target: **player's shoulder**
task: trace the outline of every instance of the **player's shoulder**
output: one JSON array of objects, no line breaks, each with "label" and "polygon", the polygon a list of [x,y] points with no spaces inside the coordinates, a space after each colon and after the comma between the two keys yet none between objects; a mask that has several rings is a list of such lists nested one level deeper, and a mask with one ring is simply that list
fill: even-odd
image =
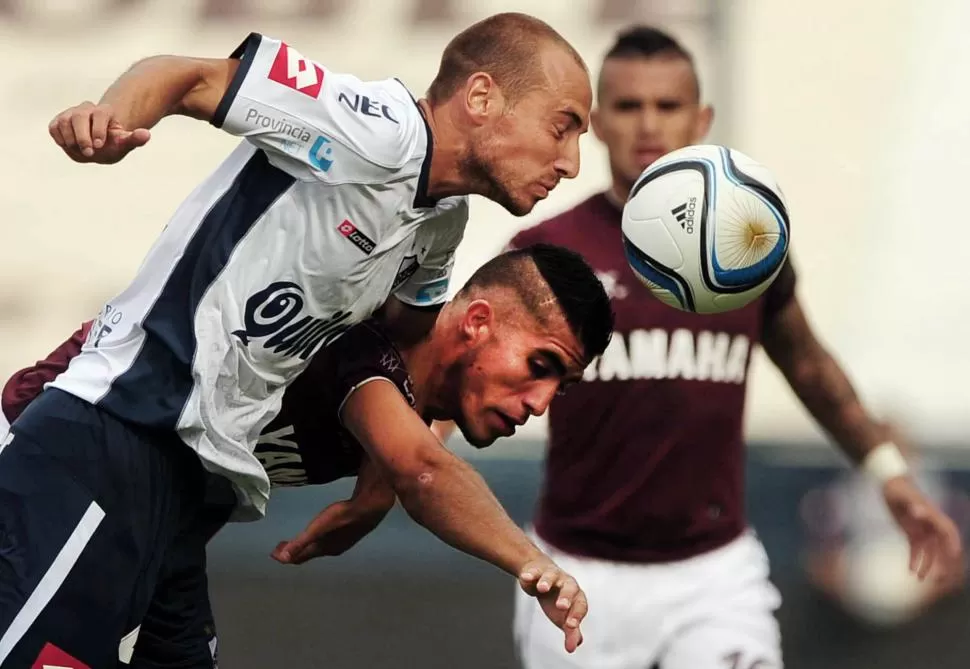
[{"label": "player's shoulder", "polygon": [[375,319],[371,318],[356,324],[343,333],[339,338],[317,353],[303,376],[314,378],[312,384],[317,387],[321,384],[337,384],[343,393],[368,378],[386,377],[400,387],[406,386],[408,373],[399,350],[383,326]]},{"label": "player's shoulder", "polygon": [[[396,79],[365,80],[352,73],[339,71],[301,51],[305,47],[253,31],[231,56],[240,59],[247,80],[255,79],[260,91],[260,101],[254,101],[254,115],[270,116],[275,113],[284,113],[312,127],[310,137],[321,135],[325,142],[332,142],[345,155],[350,152],[366,164],[382,170],[397,170],[424,157],[429,139],[429,132],[414,97],[402,82]],[[363,181],[367,175],[361,174],[356,177]]]},{"label": "player's shoulder", "polygon": [[429,148],[430,133],[415,100],[403,83],[396,79],[365,81],[350,73],[333,73],[321,96],[333,124],[332,132],[336,138],[366,162],[387,170],[399,170],[409,165],[418,170]]},{"label": "player's shoulder", "polygon": [[587,232],[590,224],[607,214],[611,213],[607,208],[609,204],[602,193],[598,193],[576,204],[572,207],[538,223],[522,230],[514,237],[510,245],[516,248],[520,248],[537,243],[544,243],[568,246],[573,242],[578,234]]}]

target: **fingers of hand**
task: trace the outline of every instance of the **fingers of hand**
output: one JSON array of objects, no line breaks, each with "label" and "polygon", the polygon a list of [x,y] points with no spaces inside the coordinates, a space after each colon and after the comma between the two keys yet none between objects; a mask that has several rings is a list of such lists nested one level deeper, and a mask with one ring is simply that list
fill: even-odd
[{"label": "fingers of hand", "polygon": [[583,639],[581,631],[577,628],[567,628],[565,631],[565,650],[569,653],[573,653],[582,643]]},{"label": "fingers of hand", "polygon": [[566,577],[561,579],[557,585],[559,592],[559,596],[556,603],[557,608],[564,611],[569,610],[574,599],[579,592],[579,584],[571,577]]},{"label": "fingers of hand", "polygon": [[103,147],[107,138],[108,128],[112,118],[110,111],[101,105],[93,109],[90,116],[90,136],[93,149],[99,149]]},{"label": "fingers of hand", "polygon": [[588,611],[588,604],[585,593],[579,591],[573,599],[572,604],[567,613],[565,624],[567,629],[574,628],[578,629],[581,623],[586,616]]},{"label": "fingers of hand", "polygon": [[280,563],[290,563],[292,559],[290,551],[286,549],[290,542],[284,541],[280,541],[270,555]]},{"label": "fingers of hand", "polygon": [[554,565],[548,565],[542,573],[536,585],[537,591],[541,593],[549,593],[563,578],[563,574],[559,568]]},{"label": "fingers of hand", "polygon": [[94,153],[94,148],[92,144],[91,133],[92,116],[90,111],[75,113],[70,120],[72,130],[78,150],[86,157],[91,157]]}]

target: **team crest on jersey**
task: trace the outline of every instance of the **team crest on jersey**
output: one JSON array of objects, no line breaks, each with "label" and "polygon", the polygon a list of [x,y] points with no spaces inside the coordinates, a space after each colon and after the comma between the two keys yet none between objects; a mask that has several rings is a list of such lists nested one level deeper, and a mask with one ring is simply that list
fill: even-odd
[{"label": "team crest on jersey", "polygon": [[232,332],[248,347],[253,340],[261,340],[263,348],[282,355],[307,359],[319,348],[330,343],[349,327],[352,312],[340,310],[327,319],[314,318],[308,315],[301,315],[305,306],[304,291],[300,286],[291,282],[275,282],[247,299],[245,310],[245,328]]},{"label": "team crest on jersey", "polygon": [[296,50],[282,42],[268,75],[269,79],[305,94],[312,98],[318,98],[323,85],[324,71],[319,65],[305,58]]}]

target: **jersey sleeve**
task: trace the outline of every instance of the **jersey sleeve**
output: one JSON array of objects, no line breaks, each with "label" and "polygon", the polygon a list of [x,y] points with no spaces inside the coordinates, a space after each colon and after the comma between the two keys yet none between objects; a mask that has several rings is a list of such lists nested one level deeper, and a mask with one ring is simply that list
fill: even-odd
[{"label": "jersey sleeve", "polygon": [[428,247],[416,271],[401,285],[394,292],[395,297],[406,304],[417,307],[433,307],[441,305],[447,300],[449,288],[454,266],[456,250],[463,237],[468,218],[468,198],[459,198],[454,205],[440,215],[421,224],[422,228],[418,231],[418,241]]},{"label": "jersey sleeve", "polygon": [[764,312],[766,317],[774,316],[790,303],[795,294],[796,282],[796,274],[789,255],[778,275],[766,291],[764,306]]},{"label": "jersey sleeve", "polygon": [[400,82],[364,82],[351,75],[335,72],[306,57],[290,44],[252,32],[230,57],[239,60],[239,66],[210,122],[231,134],[243,137],[268,154],[275,165],[299,178],[329,182],[359,181],[385,169],[398,169],[408,161],[415,145],[416,131],[414,101]]},{"label": "jersey sleeve", "polygon": [[4,386],[0,395],[0,409],[9,422],[13,423],[27,407],[43,390],[46,384],[52,381],[69,366],[70,361],[79,354],[91,328],[92,322],[86,322],[43,360],[36,362],[33,366],[25,368],[13,374]]},{"label": "jersey sleeve", "polygon": [[326,357],[326,364],[321,371],[322,381],[331,385],[338,403],[337,412],[339,418],[344,404],[354,391],[371,381],[385,381],[395,385],[413,408],[415,404],[409,373],[399,352],[380,327],[372,321],[366,321],[348,330],[342,337],[318,354]]}]

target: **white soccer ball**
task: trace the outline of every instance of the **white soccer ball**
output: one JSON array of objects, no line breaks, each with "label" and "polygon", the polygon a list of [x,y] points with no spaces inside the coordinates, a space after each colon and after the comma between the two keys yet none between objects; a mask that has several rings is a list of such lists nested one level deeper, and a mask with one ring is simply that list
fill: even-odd
[{"label": "white soccer ball", "polygon": [[696,145],[673,151],[651,164],[639,177],[624,207],[622,219],[623,241],[627,259],[641,281],[663,302],[680,310],[702,313],[718,313],[741,308],[760,296],[777,276],[787,256],[790,241],[789,218],[783,195],[770,170],[738,151],[715,145]]}]

